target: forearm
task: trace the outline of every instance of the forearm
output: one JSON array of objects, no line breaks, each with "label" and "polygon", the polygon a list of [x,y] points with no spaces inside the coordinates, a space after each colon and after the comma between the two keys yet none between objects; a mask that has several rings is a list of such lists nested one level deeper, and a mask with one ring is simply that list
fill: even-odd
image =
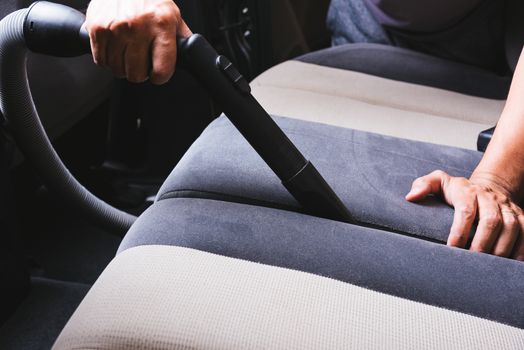
[{"label": "forearm", "polygon": [[491,182],[507,193],[510,198],[520,204],[524,198],[524,155],[524,54],[522,54],[514,76],[507,102],[489,146],[484,156],[472,175],[472,179],[483,182]]}]

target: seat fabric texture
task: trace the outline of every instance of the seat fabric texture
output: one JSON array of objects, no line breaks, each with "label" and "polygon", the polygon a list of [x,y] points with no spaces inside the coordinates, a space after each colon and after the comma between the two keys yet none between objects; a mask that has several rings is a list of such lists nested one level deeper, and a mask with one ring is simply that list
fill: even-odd
[{"label": "seat fabric texture", "polygon": [[516,261],[472,252],[414,238],[281,210],[219,201],[196,199],[166,199],[156,203],[141,216],[125,237],[119,249],[119,253],[136,246],[151,245],[170,245],[189,248],[240,259],[312,273],[388,294],[500,322],[524,329],[524,264]]},{"label": "seat fabric texture", "polygon": [[230,258],[178,247],[150,246],[131,249],[117,256],[100,277],[70,320],[54,346],[54,350],[73,349],[334,349],[485,349],[518,349],[524,347],[524,331],[481,319],[374,292],[348,284],[300,272]]},{"label": "seat fabric texture", "polygon": [[[506,101],[471,96],[447,90],[389,79],[353,71],[297,61],[288,61],[272,68],[262,74],[251,83],[253,95],[270,114],[311,121],[409,139],[476,150],[478,133],[496,125]],[[421,80],[433,78],[422,76]]]},{"label": "seat fabric texture", "polygon": [[[291,119],[274,117],[277,123],[303,153],[317,168],[345,204],[353,216],[360,223],[446,243],[453,216],[453,209],[432,197],[417,204],[408,202],[404,199],[414,179],[438,169],[443,170],[454,176],[469,176],[481,158],[480,152],[411,141],[348,129]],[[167,179],[158,194],[157,200],[179,197],[209,198],[300,211],[301,207],[282,185],[277,177],[227,119],[222,117],[212,123],[192,146]]]}]

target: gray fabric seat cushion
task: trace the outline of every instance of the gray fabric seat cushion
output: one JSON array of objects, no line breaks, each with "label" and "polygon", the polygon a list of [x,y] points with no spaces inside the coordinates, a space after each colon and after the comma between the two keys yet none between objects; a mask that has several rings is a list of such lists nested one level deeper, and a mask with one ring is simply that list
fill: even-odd
[{"label": "gray fabric seat cushion", "polygon": [[524,329],[524,263],[484,254],[480,254],[414,238],[281,210],[218,201],[197,199],[167,199],[156,203],[141,216],[125,237],[119,249],[119,253],[135,246],[152,245],[173,245],[212,253],[321,275],[395,296],[462,312],[519,327]]},{"label": "gray fabric seat cushion", "polygon": [[406,49],[387,45],[367,43],[359,43],[357,44],[348,44],[313,52],[297,58],[300,61],[330,67],[354,71],[400,81],[439,88],[469,95],[493,99],[506,99],[511,81],[511,76],[500,76],[493,72],[476,67],[436,57]]},{"label": "gray fabric seat cushion", "polygon": [[[433,197],[418,204],[409,203],[404,198],[414,179],[439,168],[457,176],[468,176],[481,158],[481,153],[473,151],[406,140],[320,124],[284,118],[274,118],[277,122],[306,157],[311,160],[360,223],[430,239],[445,242],[452,222],[453,210]],[[157,200],[161,201],[168,198],[186,197],[209,198],[300,211],[300,206],[281,184],[279,180],[226,118],[222,116],[211,124],[189,150],[160,189]]]},{"label": "gray fabric seat cushion", "polygon": [[438,350],[476,350],[485,349],[512,350],[524,348],[524,330],[483,319],[368,290],[360,287],[307,273],[222,256],[187,248],[172,246],[142,246],[130,249],[117,256],[104,271],[75,312],[53,346],[53,350],[90,349],[189,349],[197,350],[224,349],[277,350],[302,349],[326,350],[339,349]]}]

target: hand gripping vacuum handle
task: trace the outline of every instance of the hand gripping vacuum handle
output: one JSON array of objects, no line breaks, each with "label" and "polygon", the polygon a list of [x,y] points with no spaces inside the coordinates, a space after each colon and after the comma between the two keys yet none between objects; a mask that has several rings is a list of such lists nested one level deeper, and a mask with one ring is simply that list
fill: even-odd
[{"label": "hand gripping vacuum handle", "polygon": [[[178,64],[189,71],[203,86],[223,109],[225,114],[261,157],[280,179],[283,184],[308,213],[327,218],[351,223],[351,217],[348,210],[317,170],[300,152],[251,94],[249,84],[228,59],[218,54],[202,35],[195,34],[188,38],[178,38]],[[90,52],[89,35],[83,26],[85,19],[84,14],[65,6],[44,2],[40,2],[33,5],[27,16],[24,29],[27,46],[31,51],[57,56],[76,56]]]}]

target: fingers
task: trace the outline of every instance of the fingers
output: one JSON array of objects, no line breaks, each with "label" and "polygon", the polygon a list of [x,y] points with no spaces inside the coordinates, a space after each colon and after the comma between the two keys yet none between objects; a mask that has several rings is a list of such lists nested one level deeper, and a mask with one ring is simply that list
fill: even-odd
[{"label": "fingers", "polygon": [[[175,17],[173,18],[169,17],[169,12],[165,11],[165,10],[157,15],[159,19],[159,23],[162,27],[158,36],[154,39],[151,50],[152,58],[151,82],[154,84],[159,85],[166,83],[171,78],[174,73],[177,59],[177,47],[176,36],[188,37],[193,34],[181,16],[177,7]],[[176,35],[173,35],[169,28],[174,27],[176,28]],[[172,20],[176,21],[173,25]]]},{"label": "fingers", "polygon": [[417,179],[413,183],[412,188],[406,197],[407,200],[414,201],[420,200],[430,194],[441,193],[448,204],[454,207],[454,217],[447,243],[451,246],[462,248],[466,248],[471,231],[476,219],[478,218],[478,225],[470,247],[470,251],[492,254],[502,257],[511,257],[524,262],[524,214],[522,209],[512,201],[511,197],[495,183],[477,182],[473,179],[469,179],[458,177],[452,177],[441,171],[436,171],[428,175]]},{"label": "fingers", "polygon": [[433,194],[442,193],[447,203],[455,208],[454,217],[447,244],[456,247],[465,248],[467,244],[471,229],[475,221],[477,210],[477,201],[476,194],[469,187],[467,179],[461,178],[454,178],[454,182],[451,184],[451,177],[446,173],[442,171],[435,171],[430,174],[415,180],[410,191],[406,197],[407,201],[417,201],[423,199],[429,194]]},{"label": "fingers", "polygon": [[[477,252],[490,253],[493,249],[495,243],[498,238],[501,231],[504,227],[503,217],[500,211],[500,208],[496,200],[491,193],[486,193],[482,192],[477,195],[479,220],[478,225],[470,250]],[[511,215],[505,215],[508,217]]]},{"label": "fingers", "polygon": [[175,69],[177,54],[177,45],[175,36],[171,35],[163,35],[157,38],[156,38],[152,45],[152,62],[151,81],[153,84],[160,85],[166,83],[171,78],[174,73]]},{"label": "fingers", "polygon": [[94,62],[100,66],[106,66],[107,62],[106,58],[107,50],[110,34],[109,30],[101,26],[95,26],[91,27],[86,25],[86,29],[88,30],[90,38],[91,49]]},{"label": "fingers", "polygon": [[124,57],[125,65],[125,73],[128,81],[135,83],[141,83],[146,81],[149,77],[150,63],[149,46],[149,42],[145,41],[136,41],[129,44],[126,49]]},{"label": "fingers", "polygon": [[523,227],[521,222],[521,227],[520,234],[516,241],[512,256],[512,258],[524,262],[524,240]]},{"label": "fingers", "polygon": [[[448,197],[448,203],[454,207],[454,217],[447,243],[450,246],[462,248],[466,248],[471,230],[476,218],[478,207],[477,197],[474,191],[471,191],[464,182],[465,179],[458,179],[459,182],[450,189],[450,193],[446,193],[445,196]],[[463,186],[463,188],[458,188],[459,186]]]},{"label": "fingers", "polygon": [[418,201],[426,197],[427,195],[440,193],[445,184],[449,179],[449,175],[442,171],[435,171],[430,174],[419,178],[414,181],[412,187],[410,191],[406,196],[406,200],[411,201]]},{"label": "fingers", "polygon": [[110,68],[117,77],[126,77],[129,81],[137,83],[142,82],[150,78],[153,83],[158,84],[166,83],[174,73],[177,53],[176,36],[190,36],[192,33],[181,17],[180,11],[172,0],[92,0],[87,13],[86,27],[90,35],[92,52],[96,64]]},{"label": "fingers", "polygon": [[[175,71],[177,56],[177,46],[176,37],[168,32],[164,32],[155,39],[152,45],[152,60],[151,83],[159,85],[166,83],[171,78]],[[191,31],[184,21],[181,17],[177,25],[177,36],[188,37],[192,35]]]},{"label": "fingers", "polygon": [[513,258],[520,261],[524,261],[524,216],[522,211],[520,208],[516,208],[513,205],[512,209],[516,212],[517,216],[517,220],[519,225],[519,231],[513,248],[513,252],[511,256]]},{"label": "fingers", "polygon": [[92,54],[94,62],[98,65],[103,67],[107,67],[107,53],[111,36],[111,32],[110,27],[113,21],[107,14],[109,12],[113,12],[115,8],[115,4],[104,4],[99,1],[92,1],[89,5],[86,15],[85,27],[89,34]]},{"label": "fingers", "polygon": [[509,257],[512,253],[515,243],[518,238],[520,231],[520,226],[517,214],[510,206],[506,205],[500,206],[500,210],[502,217],[502,227],[498,238],[493,249],[493,254],[502,257]]},{"label": "fingers", "polygon": [[127,42],[123,40],[118,40],[118,35],[112,37],[108,40],[107,47],[111,48],[111,50],[106,50],[106,56],[104,62],[106,66],[110,67],[115,77],[120,78],[125,78],[126,76],[125,55],[127,46]]}]

